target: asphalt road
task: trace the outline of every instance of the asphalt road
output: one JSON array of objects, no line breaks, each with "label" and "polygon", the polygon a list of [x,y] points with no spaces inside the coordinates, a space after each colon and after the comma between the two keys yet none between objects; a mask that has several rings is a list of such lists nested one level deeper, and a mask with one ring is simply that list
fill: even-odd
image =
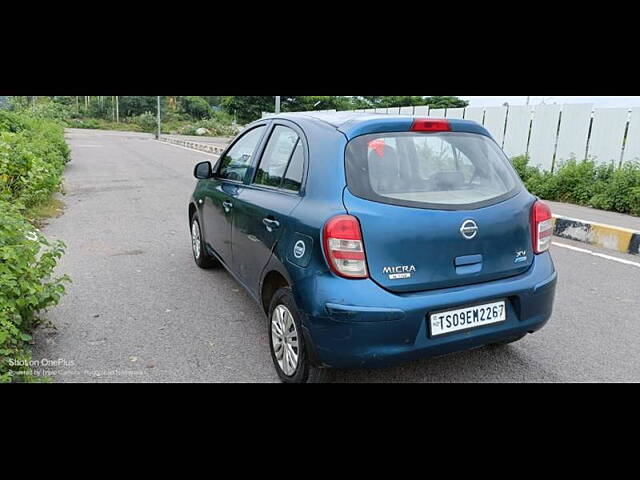
[{"label": "asphalt road", "polygon": [[[187,218],[187,203],[195,182],[192,176],[193,164],[213,156],[157,142],[150,135],[79,130],[69,130],[67,135],[73,158],[66,171],[66,212],[43,229],[49,237],[63,239],[69,246],[57,272],[69,274],[73,280],[60,304],[45,315],[57,329],[41,327],[36,336],[34,360],[56,361],[59,365],[39,367],[56,381],[97,382],[277,382],[268,347],[266,318],[246,293],[225,270],[200,270],[192,260]],[[553,246],[553,255],[560,275],[554,315],[545,328],[514,345],[479,349],[381,370],[332,371],[330,378],[336,382],[605,382],[640,380],[640,267]],[[614,257],[640,263],[639,257],[596,250]],[[559,239],[562,244],[594,249]]]}]

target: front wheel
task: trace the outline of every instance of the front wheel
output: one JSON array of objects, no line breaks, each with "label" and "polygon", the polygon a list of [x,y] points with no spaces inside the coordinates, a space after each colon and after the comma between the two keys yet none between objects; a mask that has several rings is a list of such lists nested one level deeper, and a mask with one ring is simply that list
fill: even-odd
[{"label": "front wheel", "polygon": [[191,236],[192,250],[195,262],[200,268],[207,269],[218,265],[219,262],[215,258],[208,254],[205,248],[204,241],[200,224],[198,214],[194,213],[191,220]]},{"label": "front wheel", "polygon": [[310,363],[302,331],[300,316],[290,288],[286,287],[278,289],[272,299],[269,311],[269,335],[271,355],[277,373],[282,383],[314,383],[323,382],[326,378],[326,369],[318,368]]}]

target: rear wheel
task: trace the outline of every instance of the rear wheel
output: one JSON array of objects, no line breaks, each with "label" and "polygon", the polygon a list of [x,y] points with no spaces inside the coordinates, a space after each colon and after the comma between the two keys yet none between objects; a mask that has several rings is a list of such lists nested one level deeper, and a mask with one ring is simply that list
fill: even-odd
[{"label": "rear wheel", "polygon": [[283,383],[314,383],[323,382],[326,378],[326,369],[318,368],[310,363],[307,349],[305,343],[300,320],[300,315],[289,287],[283,287],[276,291],[272,299],[269,311],[269,340],[272,359],[277,373]]},{"label": "rear wheel", "polygon": [[207,253],[205,246],[199,219],[197,213],[194,213],[191,220],[191,236],[192,250],[195,262],[200,268],[207,269],[218,265],[219,263],[215,258]]}]

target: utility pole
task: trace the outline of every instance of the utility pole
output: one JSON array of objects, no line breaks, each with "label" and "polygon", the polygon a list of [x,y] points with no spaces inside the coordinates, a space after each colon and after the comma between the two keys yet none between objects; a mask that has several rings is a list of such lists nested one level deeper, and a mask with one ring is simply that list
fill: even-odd
[{"label": "utility pole", "polygon": [[278,114],[280,113],[281,101],[280,102],[281,97],[280,96],[276,96],[275,99],[275,113]]},{"label": "utility pole", "polygon": [[160,96],[158,96],[157,99],[157,128],[156,139],[158,140],[160,136],[161,132],[161,111]]},{"label": "utility pole", "polygon": [[529,105],[530,103],[530,96],[527,96],[527,100],[526,105]]},{"label": "utility pole", "polygon": [[119,97],[117,96],[115,96],[115,107],[116,123],[119,123]]}]

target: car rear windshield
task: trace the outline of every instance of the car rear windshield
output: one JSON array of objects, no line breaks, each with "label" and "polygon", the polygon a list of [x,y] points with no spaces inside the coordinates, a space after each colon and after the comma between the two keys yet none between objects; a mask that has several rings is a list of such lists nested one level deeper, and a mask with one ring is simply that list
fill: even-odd
[{"label": "car rear windshield", "polygon": [[347,146],[345,161],[348,188],[356,196],[379,202],[413,207],[457,210],[462,209],[477,208],[499,202],[516,194],[523,187],[505,155],[495,142],[483,135],[451,132],[431,133],[404,132],[371,134],[354,138]]}]

